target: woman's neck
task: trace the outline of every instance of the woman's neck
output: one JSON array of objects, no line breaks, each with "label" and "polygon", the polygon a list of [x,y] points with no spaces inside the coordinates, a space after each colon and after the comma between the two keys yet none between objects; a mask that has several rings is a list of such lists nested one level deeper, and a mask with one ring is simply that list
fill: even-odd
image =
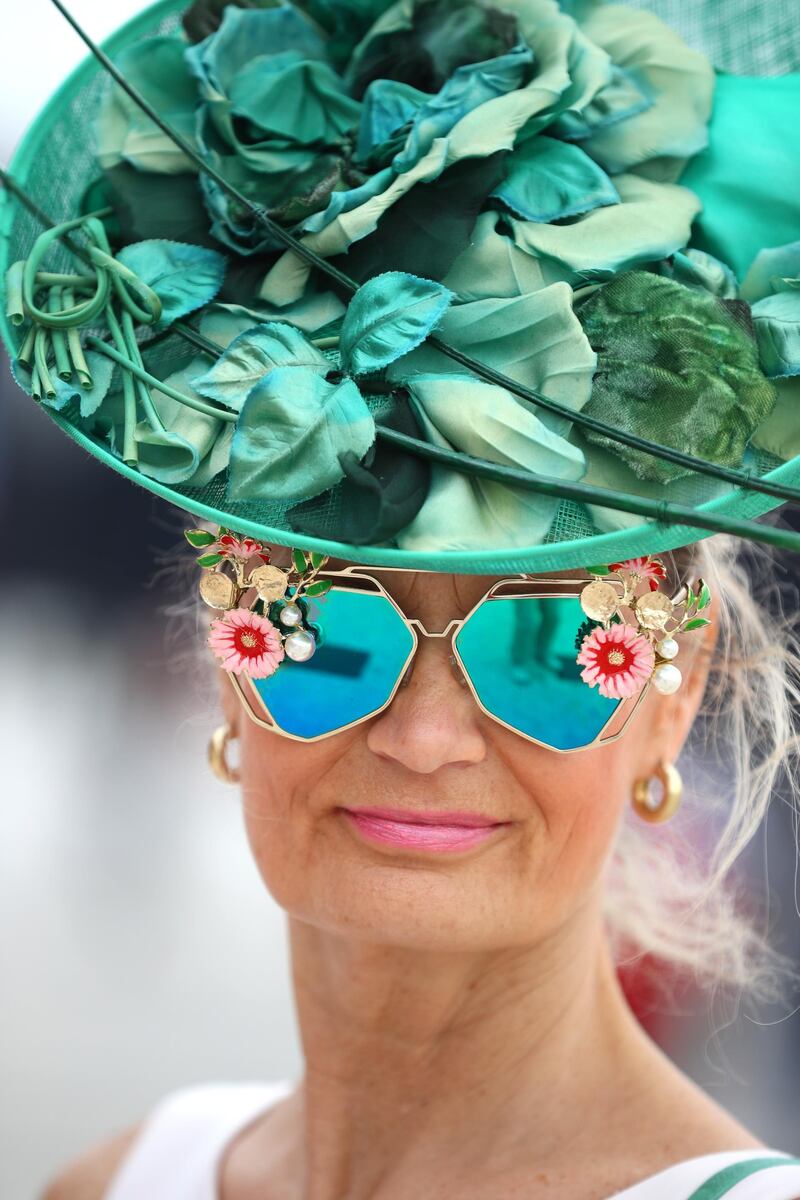
[{"label": "woman's neck", "polygon": [[637,1025],[621,992],[597,913],[584,911],[544,944],[473,953],[443,953],[359,942],[291,918],[290,931],[295,997],[306,1068],[301,1094],[305,1200],[331,1200],[455,1194],[460,1182],[513,1176],[529,1163],[555,1163],[568,1145],[573,1156],[592,1146],[593,1112],[601,1123],[611,1080],[623,1088],[657,1052]]}]

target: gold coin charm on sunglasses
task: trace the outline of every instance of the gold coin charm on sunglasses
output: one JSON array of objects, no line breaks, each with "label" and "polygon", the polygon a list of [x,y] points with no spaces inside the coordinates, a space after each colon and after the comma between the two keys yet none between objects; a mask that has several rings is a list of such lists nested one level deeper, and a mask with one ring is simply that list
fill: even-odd
[{"label": "gold coin charm on sunglasses", "polygon": [[609,583],[600,580],[596,580],[586,585],[580,593],[580,604],[585,614],[593,620],[607,622],[617,610],[620,602],[620,597],[616,589]]}]

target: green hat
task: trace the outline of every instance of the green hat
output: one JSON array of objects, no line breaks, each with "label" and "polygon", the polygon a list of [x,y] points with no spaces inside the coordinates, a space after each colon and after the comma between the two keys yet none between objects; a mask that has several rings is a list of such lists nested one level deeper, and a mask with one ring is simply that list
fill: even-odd
[{"label": "green hat", "polygon": [[595,0],[287,0],[225,5],[218,0],[161,0],[121,28],[98,50],[57,0],[53,0],[94,51],[42,109],[4,174],[0,268],[5,279],[3,331],[17,381],[77,443],[124,475],[199,517],[256,538],[374,564],[462,572],[550,571],[652,555],[722,530],[797,550],[800,534],[753,520],[800,494],[800,41],[780,24],[779,5],[724,23],[714,3],[656,3],[688,39],[650,10]]}]

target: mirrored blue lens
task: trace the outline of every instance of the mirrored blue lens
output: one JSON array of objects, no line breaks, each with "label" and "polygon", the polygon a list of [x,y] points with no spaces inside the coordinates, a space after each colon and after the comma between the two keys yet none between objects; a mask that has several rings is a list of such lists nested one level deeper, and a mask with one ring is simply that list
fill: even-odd
[{"label": "mirrored blue lens", "polygon": [[581,667],[576,661],[576,635],[586,618],[577,596],[500,597],[482,602],[455,637],[455,648],[482,705],[489,713],[513,728],[557,749],[567,750],[589,745],[605,726],[622,700],[606,698],[580,678]]},{"label": "mirrored blue lens", "polygon": [[404,670],[414,644],[412,634],[391,602],[383,594],[342,589],[334,587],[319,603],[318,623],[322,630],[322,640],[311,660],[301,663],[285,658],[273,676],[252,682],[273,720],[285,731],[301,738],[311,738],[340,729],[379,710],[387,701]]}]

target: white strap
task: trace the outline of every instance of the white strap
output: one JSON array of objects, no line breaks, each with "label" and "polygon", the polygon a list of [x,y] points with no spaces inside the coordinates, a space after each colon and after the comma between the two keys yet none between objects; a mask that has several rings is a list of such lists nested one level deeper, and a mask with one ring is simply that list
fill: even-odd
[{"label": "white strap", "polygon": [[800,1167],[792,1164],[792,1155],[777,1149],[765,1149],[719,1152],[699,1156],[677,1163],[613,1196],[608,1200],[684,1200],[725,1167],[754,1159],[784,1156],[790,1165],[768,1168],[753,1174],[742,1180],[726,1193],[726,1200],[800,1200]]},{"label": "white strap", "polygon": [[240,1130],[293,1089],[294,1083],[286,1081],[275,1083],[223,1083],[189,1086],[170,1093],[161,1099],[150,1112],[140,1133],[113,1180],[104,1200],[218,1200],[218,1167],[225,1148]]}]

